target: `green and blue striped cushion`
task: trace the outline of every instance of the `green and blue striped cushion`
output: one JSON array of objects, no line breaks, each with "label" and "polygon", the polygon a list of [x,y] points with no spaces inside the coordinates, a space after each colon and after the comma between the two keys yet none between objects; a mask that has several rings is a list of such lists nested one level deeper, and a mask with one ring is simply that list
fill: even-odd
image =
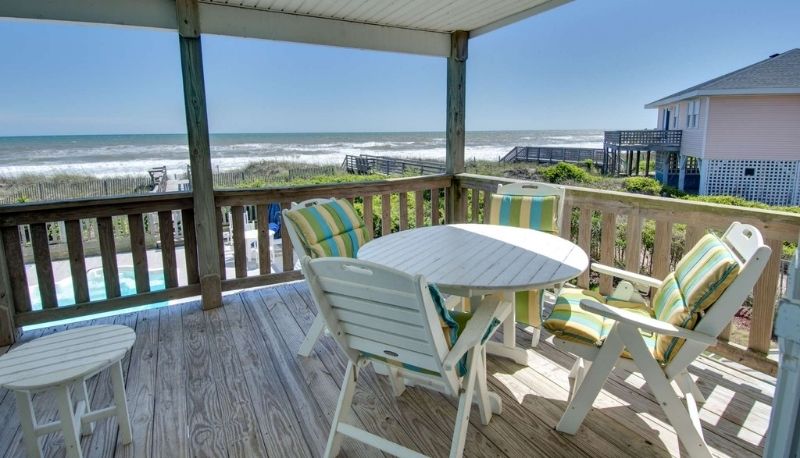
[{"label": "green and blue striped cushion", "polygon": [[496,194],[492,196],[489,224],[496,224],[533,229],[558,235],[557,219],[558,213],[558,196],[526,196]]},{"label": "green and blue striped cushion", "polygon": [[738,261],[723,242],[713,234],[707,234],[680,260],[676,267],[675,278],[679,285],[684,297],[687,307],[694,313],[702,312],[714,303],[738,275],[740,268]]},{"label": "green and blue striped cushion", "polygon": [[[697,321],[697,314],[691,312],[686,306],[683,294],[674,273],[670,273],[664,280],[653,297],[652,306],[655,318],[683,328],[693,329]],[[667,362],[674,356],[683,344],[683,340],[667,335],[660,335],[657,339],[655,356],[658,361]]]},{"label": "green and blue striped cushion", "polygon": [[333,201],[304,208],[295,209],[287,212],[287,216],[297,229],[298,235],[308,255],[313,258],[334,256],[355,258],[359,248],[369,240],[369,232],[353,206],[348,200],[338,199]]}]

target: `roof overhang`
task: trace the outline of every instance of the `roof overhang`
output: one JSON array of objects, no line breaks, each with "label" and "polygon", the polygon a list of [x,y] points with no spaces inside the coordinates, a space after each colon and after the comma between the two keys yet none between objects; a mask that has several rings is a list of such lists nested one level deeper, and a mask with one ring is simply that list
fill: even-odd
[{"label": "roof overhang", "polygon": [[754,88],[732,89],[701,89],[665,98],[646,104],[644,107],[648,109],[655,108],[685,100],[703,96],[743,95],[773,95],[796,94],[800,94],[800,88],[792,87],[788,88]]},{"label": "roof overhang", "polygon": [[[199,5],[200,26],[202,33],[346,47],[436,56],[450,56],[450,34],[457,30],[469,31],[472,38],[559,6],[571,0],[507,0],[496,4],[479,0],[436,1],[402,0],[375,0],[368,2],[353,0],[322,0],[304,9],[305,2],[298,0],[243,0],[234,5],[218,0],[203,0]],[[0,3],[0,17],[92,23],[177,30],[175,0],[7,0]]]}]

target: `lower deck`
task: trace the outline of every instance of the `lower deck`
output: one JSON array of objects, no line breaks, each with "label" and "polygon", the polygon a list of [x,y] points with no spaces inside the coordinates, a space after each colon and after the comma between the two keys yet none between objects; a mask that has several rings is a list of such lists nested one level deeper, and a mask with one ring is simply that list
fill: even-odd
[{"label": "lower deck", "polygon": [[[131,352],[123,361],[134,443],[122,446],[114,419],[99,421],[92,435],[81,438],[85,457],[276,456],[321,456],[325,445],[347,362],[330,337],[322,337],[309,359],[295,355],[316,311],[304,281],[272,287],[248,290],[225,296],[225,307],[203,312],[197,301],[112,317],[25,332],[20,343],[64,329],[94,324],[120,323],[135,329],[138,338]],[[574,358],[544,341],[529,355],[530,366],[521,366],[503,358],[488,357],[489,386],[503,398],[503,413],[482,427],[474,407],[464,456],[543,456],[598,457],[683,455],[674,432],[640,375],[615,370],[576,436],[563,435],[553,429],[565,408],[568,388],[567,376]],[[776,379],[713,356],[698,359],[690,369],[707,401],[700,413],[706,439],[718,456],[758,456],[762,455]],[[388,382],[368,368],[362,370],[354,401],[355,424],[431,456],[447,456],[458,400],[422,388],[409,388],[400,398],[393,398]],[[14,396],[0,389],[0,450],[8,457],[25,456]],[[90,380],[89,390],[93,408],[103,407],[112,397],[109,373],[103,372]],[[34,406],[40,421],[56,420],[55,402],[46,394],[34,395]],[[380,452],[345,438],[341,456],[380,456]],[[60,433],[43,437],[44,456],[64,456]],[[529,345],[529,333],[518,332],[518,345]]]}]

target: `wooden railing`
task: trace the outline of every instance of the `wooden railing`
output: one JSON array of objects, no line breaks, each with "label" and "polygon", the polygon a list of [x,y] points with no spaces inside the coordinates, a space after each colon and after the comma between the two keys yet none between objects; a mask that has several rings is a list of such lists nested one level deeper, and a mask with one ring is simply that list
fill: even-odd
[{"label": "wooden railing", "polygon": [[[676,239],[684,233],[681,247],[690,247],[708,230],[722,231],[733,221],[752,224],[760,229],[767,243],[772,249],[772,256],[753,292],[749,334],[746,338],[746,345],[738,345],[730,341],[730,325],[712,351],[767,373],[776,374],[777,361],[767,358],[772,342],[772,329],[779,283],[783,242],[797,242],[800,231],[800,215],[787,213],[638,195],[634,194],[574,187],[567,187],[564,215],[572,215],[563,219],[561,235],[574,241],[596,261],[608,265],[617,265],[631,271],[641,271],[644,263],[643,234],[645,225],[655,226],[652,251],[649,262],[650,267],[643,272],[663,279],[683,252],[675,249]],[[455,186],[461,189],[463,213],[468,221],[482,222],[482,214],[490,210],[483,206],[499,183],[513,182],[507,179],[464,174],[457,176]],[[612,279],[601,274],[598,279],[600,292],[611,293]],[[590,287],[590,273],[586,272],[575,280],[580,287]]]},{"label": "wooden railing", "polygon": [[604,145],[606,148],[611,147],[620,147],[624,149],[634,149],[663,150],[666,148],[680,148],[682,137],[682,130],[626,130],[624,131],[606,131],[604,137]]},{"label": "wooden railing", "polygon": [[500,162],[526,162],[549,163],[567,162],[572,163],[582,163],[590,160],[595,167],[602,167],[606,153],[602,149],[590,148],[555,147],[521,146],[515,147],[500,160]]},{"label": "wooden railing", "polygon": [[[0,311],[7,310],[0,322],[12,322],[17,327],[199,295],[200,291],[192,198],[188,191],[153,195],[98,199],[82,199],[59,202],[0,206],[0,231],[4,256],[0,256]],[[278,201],[285,209],[292,202],[331,196],[351,199],[362,213],[368,226],[373,227],[375,236],[411,227],[444,223],[446,195],[453,178],[447,176],[427,176],[375,182],[215,192],[218,220],[220,252],[227,254],[220,257],[223,290],[278,283],[301,278],[299,272],[293,270],[295,265],[291,243],[285,233],[282,239],[283,273],[272,273],[268,229],[268,204]],[[90,298],[87,274],[87,259],[92,252],[100,254],[106,299]],[[75,305],[58,305],[53,258],[65,258],[68,269],[58,262],[58,267],[68,271],[59,276],[71,277]],[[244,209],[249,206],[255,208],[258,244],[258,256],[256,269],[248,269],[249,248],[246,243]],[[123,296],[120,286],[118,254],[130,252],[136,289]],[[149,291],[153,273],[147,254],[154,244],[154,231],[160,251],[164,290]],[[230,213],[231,245],[227,250],[223,236],[223,212]],[[41,309],[32,307],[30,286],[35,285],[41,301]],[[27,277],[25,251],[33,252],[27,258],[27,263],[33,263],[36,280]],[[233,259],[233,275],[226,275],[226,256]],[[183,262],[179,262],[179,250],[175,247],[181,243],[183,247]]]},{"label": "wooden railing", "polygon": [[349,173],[364,174],[374,173],[388,175],[398,174],[403,175],[410,173],[422,175],[441,174],[445,173],[445,164],[442,162],[400,158],[384,157],[363,154],[361,155],[346,155],[341,167]]}]

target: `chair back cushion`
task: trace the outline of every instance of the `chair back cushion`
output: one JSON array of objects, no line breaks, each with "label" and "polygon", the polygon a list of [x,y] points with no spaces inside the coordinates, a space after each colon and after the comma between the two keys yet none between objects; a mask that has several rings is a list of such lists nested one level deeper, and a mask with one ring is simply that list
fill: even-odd
[{"label": "chair back cushion", "polygon": [[334,256],[355,258],[359,248],[369,240],[369,231],[351,203],[344,199],[338,199],[333,201],[309,207],[290,210],[286,214],[297,230],[298,235],[308,255],[313,258]]},{"label": "chair back cushion", "polygon": [[[667,276],[653,298],[652,308],[657,319],[688,329],[694,329],[704,311],[710,307],[734,281],[740,270],[739,262],[724,243],[713,234],[707,234],[678,263],[675,271]],[[683,344],[684,340],[672,336],[660,335],[657,340],[655,357],[664,364],[671,361]]]},{"label": "chair back cushion", "polygon": [[492,194],[491,209],[488,223],[533,229],[557,235],[559,231],[557,226],[558,208],[558,196],[527,196]]}]

